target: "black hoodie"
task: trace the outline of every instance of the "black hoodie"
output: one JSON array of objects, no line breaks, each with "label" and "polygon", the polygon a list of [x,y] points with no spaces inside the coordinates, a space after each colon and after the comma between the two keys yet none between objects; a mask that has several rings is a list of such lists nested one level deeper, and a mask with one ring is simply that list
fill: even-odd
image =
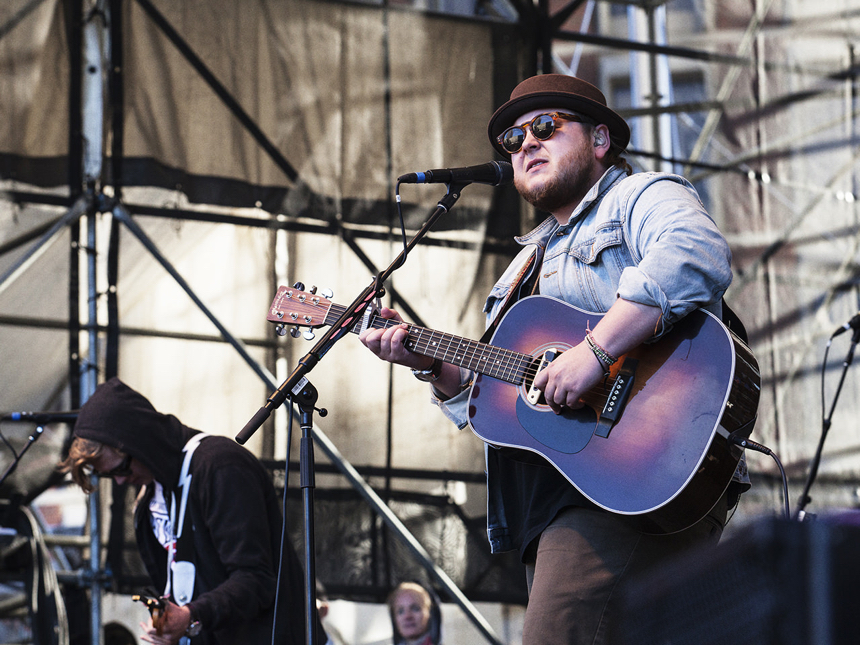
[{"label": "black hoodie", "polygon": [[[185,528],[192,528],[193,547],[190,559],[196,567],[194,596],[189,606],[204,628],[200,636],[193,639],[196,644],[245,645],[270,642],[282,521],[279,501],[267,472],[251,453],[227,437],[211,436],[202,441],[194,453],[190,468],[191,480]],[[114,377],[99,387],[80,410],[73,434],[111,446],[128,454],[148,468],[163,487],[167,504],[178,484],[186,441],[199,432],[182,424],[175,416],[158,413],[147,399]],[[305,642],[303,573],[293,548],[286,544],[280,589],[277,644],[301,645]],[[154,487],[148,486],[135,511],[135,528],[140,554],[156,588],[163,590],[166,583],[166,552],[152,532],[149,507]],[[322,643],[326,639],[319,626]]]}]

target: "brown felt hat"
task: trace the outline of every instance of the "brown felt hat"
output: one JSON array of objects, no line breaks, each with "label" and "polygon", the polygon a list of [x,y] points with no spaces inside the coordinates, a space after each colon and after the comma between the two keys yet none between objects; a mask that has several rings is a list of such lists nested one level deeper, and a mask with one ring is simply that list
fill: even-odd
[{"label": "brown felt hat", "polygon": [[525,113],[533,110],[545,108],[567,108],[580,114],[591,117],[599,124],[605,124],[608,128],[612,143],[624,149],[630,141],[630,129],[622,117],[608,107],[605,97],[601,91],[593,85],[576,77],[562,74],[544,74],[531,77],[518,84],[511,93],[510,100],[500,107],[492,116],[488,125],[488,133],[492,146],[503,155],[510,156],[498,142],[497,138],[503,131],[515,124],[515,120]]}]

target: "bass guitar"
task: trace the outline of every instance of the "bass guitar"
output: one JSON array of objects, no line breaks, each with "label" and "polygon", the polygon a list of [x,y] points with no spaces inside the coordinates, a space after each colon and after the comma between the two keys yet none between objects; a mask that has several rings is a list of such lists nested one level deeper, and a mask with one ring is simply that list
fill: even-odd
[{"label": "bass guitar", "polygon": [[[754,425],[760,392],[760,372],[751,350],[712,314],[699,308],[686,316],[656,343],[644,344],[619,358],[607,378],[584,397],[585,407],[555,415],[532,386],[535,374],[556,355],[578,344],[602,317],[547,296],[530,296],[509,307],[488,344],[408,324],[407,347],[414,352],[476,372],[469,396],[469,423],[474,434],[493,447],[531,453],[550,463],[592,503],[610,512],[630,516],[643,531],[668,534],[686,528],[705,516],[726,490],[743,452],[731,438],[748,439]],[[266,320],[282,325],[316,327],[333,325],[347,309],[318,295],[281,286],[274,299]],[[357,333],[366,327],[384,328],[398,323],[369,312]]]}]

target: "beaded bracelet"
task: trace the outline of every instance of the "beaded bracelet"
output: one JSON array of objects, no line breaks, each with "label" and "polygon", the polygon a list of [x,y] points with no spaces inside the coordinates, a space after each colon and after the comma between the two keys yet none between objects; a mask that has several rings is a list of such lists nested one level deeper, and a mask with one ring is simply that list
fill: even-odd
[{"label": "beaded bracelet", "polygon": [[611,354],[597,343],[593,337],[591,332],[589,330],[585,337],[586,342],[591,350],[601,363],[606,366],[604,371],[606,376],[610,373],[609,368],[619,360]]}]

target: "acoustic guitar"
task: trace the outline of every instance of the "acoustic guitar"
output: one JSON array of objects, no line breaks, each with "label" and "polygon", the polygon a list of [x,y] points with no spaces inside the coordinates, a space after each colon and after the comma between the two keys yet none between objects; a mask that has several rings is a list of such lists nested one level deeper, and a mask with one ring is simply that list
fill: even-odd
[{"label": "acoustic guitar", "polygon": [[[655,343],[645,344],[620,357],[607,378],[584,397],[585,407],[555,415],[532,386],[535,375],[556,355],[578,344],[602,317],[549,296],[530,296],[510,306],[488,344],[409,324],[406,346],[414,352],[474,371],[476,375],[469,396],[469,423],[474,434],[493,447],[536,455],[552,465],[592,503],[610,512],[630,516],[643,531],[668,534],[686,528],[705,516],[726,490],[743,452],[734,439],[748,439],[755,421],[760,392],[760,372],[751,350],[715,316],[702,309],[691,312]],[[274,299],[266,320],[277,324],[300,327],[320,327],[334,324],[347,309],[318,295],[281,286]],[[365,327],[384,328],[399,324],[370,312],[352,331],[359,334]]]}]

